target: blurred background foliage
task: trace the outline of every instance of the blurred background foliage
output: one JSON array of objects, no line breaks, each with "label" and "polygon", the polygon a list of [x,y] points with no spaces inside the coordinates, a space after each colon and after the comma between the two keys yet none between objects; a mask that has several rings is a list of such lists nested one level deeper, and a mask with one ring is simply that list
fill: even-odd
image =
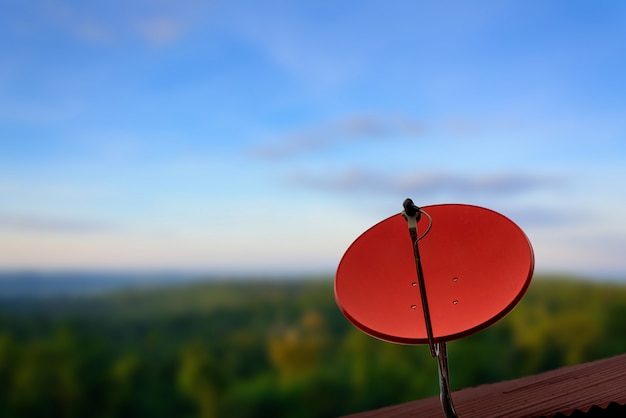
[{"label": "blurred background foliage", "polygon": [[[438,391],[436,364],[425,346],[402,346],[379,341],[358,331],[348,323],[335,305],[331,279],[287,280],[206,282],[138,290],[63,297],[5,298],[0,301],[0,416],[5,417],[294,417],[323,417],[336,416],[435,395]],[[489,329],[448,344],[453,390],[513,378],[626,352],[626,336],[623,320],[626,316],[626,285],[552,277],[536,277],[524,299],[507,317]]]}]

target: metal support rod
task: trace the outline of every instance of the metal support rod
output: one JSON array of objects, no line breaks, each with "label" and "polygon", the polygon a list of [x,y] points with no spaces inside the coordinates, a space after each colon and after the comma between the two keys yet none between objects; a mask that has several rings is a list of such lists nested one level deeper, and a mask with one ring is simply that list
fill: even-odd
[{"label": "metal support rod", "polygon": [[417,240],[414,241],[414,253],[419,287],[427,334],[428,342],[432,358],[437,356],[432,327],[425,284],[418,244]]},{"label": "metal support rod", "polygon": [[416,271],[420,294],[428,341],[430,352],[433,358],[437,356],[433,334],[427,297],[425,284],[421,262],[418,243],[421,237],[418,237],[417,225],[422,213],[421,209],[415,205],[411,199],[406,199],[403,203],[404,210],[402,213],[407,221],[411,240],[413,244],[413,248]]},{"label": "metal support rod", "polygon": [[[422,210],[414,204],[411,199],[406,199],[403,204],[404,210],[402,214],[408,222],[409,231],[413,245],[415,263],[426,329],[429,346],[432,358],[437,358],[440,389],[440,401],[446,418],[458,418],[452,401],[448,369],[448,364],[447,351],[445,342],[437,343],[434,340],[426,290],[418,244],[419,240],[424,237],[429,230],[430,226],[422,235],[418,237],[417,224],[421,216]],[[426,214],[429,218],[432,226],[432,219]]]},{"label": "metal support rod", "polygon": [[439,376],[440,392],[440,401],[446,418],[458,418],[452,401],[449,377],[448,368],[448,364],[446,344],[444,343],[436,343],[435,348],[437,355]]}]

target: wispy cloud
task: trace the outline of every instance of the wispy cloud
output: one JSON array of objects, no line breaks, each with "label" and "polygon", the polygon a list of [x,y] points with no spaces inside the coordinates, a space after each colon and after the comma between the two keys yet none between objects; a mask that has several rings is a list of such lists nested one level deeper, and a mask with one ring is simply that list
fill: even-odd
[{"label": "wispy cloud", "polygon": [[143,6],[128,9],[122,2],[111,4],[107,7],[115,9],[114,13],[101,11],[97,8],[91,9],[76,5],[72,5],[55,0],[45,0],[44,5],[45,18],[55,26],[83,41],[94,44],[105,44],[118,43],[132,37],[139,37],[144,41],[153,46],[161,46],[168,45],[178,40],[197,17],[193,12],[202,13],[205,8],[201,3],[189,2],[183,7],[175,4],[154,3],[148,2]]},{"label": "wispy cloud", "polygon": [[79,115],[83,109],[83,104],[75,100],[66,100],[62,102],[28,102],[24,100],[4,100],[0,99],[0,121],[20,122],[24,122],[37,124],[41,123],[43,124],[69,120]]},{"label": "wispy cloud", "polygon": [[86,13],[75,6],[62,2],[54,0],[47,0],[42,3],[45,16],[48,21],[58,28],[70,33],[77,38],[86,42],[98,44],[107,43],[115,39],[115,33],[110,25],[106,23],[100,18],[92,14]]},{"label": "wispy cloud", "polygon": [[275,159],[291,157],[304,153],[323,150],[342,143],[364,140],[377,140],[381,141],[403,137],[417,137],[423,135],[424,127],[420,122],[409,118],[400,116],[388,117],[377,115],[357,115],[344,118],[327,124],[309,128],[301,131],[289,134],[274,142],[258,146],[251,151],[253,157],[261,159]]},{"label": "wispy cloud", "polygon": [[115,35],[111,29],[103,24],[95,21],[87,20],[83,21],[79,21],[75,22],[73,30],[80,39],[92,43],[109,43],[114,39]]},{"label": "wispy cloud", "polygon": [[523,208],[515,207],[506,209],[506,215],[524,228],[534,228],[559,227],[571,225],[581,221],[580,213],[576,213],[575,210],[540,207],[525,207]]},{"label": "wispy cloud", "polygon": [[293,174],[289,179],[289,183],[294,186],[337,192],[364,192],[380,194],[399,193],[406,195],[427,195],[445,193],[461,196],[482,195],[496,196],[501,195],[512,195],[557,186],[560,180],[550,176],[533,175],[524,173],[510,173],[504,172],[481,175],[473,175],[449,173],[408,173],[404,175],[389,175],[382,173],[358,169],[353,169],[337,174],[314,175],[305,173]]},{"label": "wispy cloud", "polygon": [[136,28],[141,37],[151,44],[157,46],[162,46],[170,44],[179,39],[184,33],[185,25],[180,21],[167,17],[160,17],[140,21],[136,26]]},{"label": "wispy cloud", "polygon": [[37,215],[0,214],[0,229],[19,231],[37,232],[72,233],[87,233],[100,232],[118,229],[118,226],[108,222],[95,220],[76,219],[48,217]]}]

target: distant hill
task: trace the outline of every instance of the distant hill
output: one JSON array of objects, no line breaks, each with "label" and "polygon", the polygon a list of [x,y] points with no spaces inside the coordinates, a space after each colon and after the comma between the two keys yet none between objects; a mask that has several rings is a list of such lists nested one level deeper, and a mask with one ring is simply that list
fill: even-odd
[{"label": "distant hill", "polygon": [[[89,295],[105,293],[116,293],[121,291],[157,289],[198,283],[217,282],[258,282],[279,281],[283,282],[298,281],[313,276],[296,275],[288,276],[282,275],[252,276],[203,273],[185,273],[177,271],[134,272],[130,271],[29,271],[0,271],[0,299],[23,298],[41,298]],[[597,283],[600,281],[589,278],[551,275],[536,275],[533,281],[545,279]],[[317,277],[332,281],[332,274]],[[626,283],[626,281],[610,280],[612,284]]]},{"label": "distant hill", "polygon": [[[264,279],[189,278],[129,277],[75,274],[70,277],[5,276],[7,283],[23,280],[20,285],[57,282],[64,285],[50,288],[55,292],[7,293],[0,300],[0,417],[112,417],[119,416],[150,417],[319,417],[338,416],[435,395],[438,390],[435,364],[426,347],[390,344],[361,333],[346,320],[334,301],[332,277],[289,280],[284,278]],[[626,336],[623,319],[626,315],[626,284],[536,276],[523,299],[512,312],[492,327],[449,344],[453,390],[515,378],[626,352]],[[94,284],[108,280],[103,288]]]},{"label": "distant hill", "polygon": [[148,273],[124,272],[56,272],[26,271],[0,271],[0,298],[15,297],[44,297],[89,294],[168,285],[173,285],[198,281],[207,280],[207,276],[169,272],[152,272]]}]

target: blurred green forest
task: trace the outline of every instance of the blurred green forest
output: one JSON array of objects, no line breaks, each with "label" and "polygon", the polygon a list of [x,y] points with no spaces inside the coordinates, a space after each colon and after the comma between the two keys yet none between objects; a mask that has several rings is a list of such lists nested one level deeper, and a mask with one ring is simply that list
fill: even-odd
[{"label": "blurred green forest", "polygon": [[[352,327],[334,304],[332,279],[207,282],[113,293],[65,297],[29,298],[7,298],[0,300],[0,417],[333,417],[438,394],[437,366],[425,346],[402,346],[375,340]],[[626,352],[626,285],[540,276],[534,280],[524,299],[508,316],[487,330],[448,344],[452,389],[499,381]]]}]

